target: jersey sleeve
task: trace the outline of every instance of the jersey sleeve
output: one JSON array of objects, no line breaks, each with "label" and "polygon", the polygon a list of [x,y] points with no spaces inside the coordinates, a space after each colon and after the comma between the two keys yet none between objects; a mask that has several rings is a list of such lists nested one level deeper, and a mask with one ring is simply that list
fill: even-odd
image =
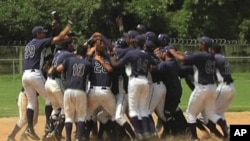
[{"label": "jersey sleeve", "polygon": [[43,45],[43,47],[48,48],[51,46],[51,43],[53,39],[53,37],[49,37],[51,38],[46,38],[42,39]]},{"label": "jersey sleeve", "polygon": [[61,64],[63,65],[65,71],[67,69],[67,65],[70,59],[71,58],[67,58],[64,60],[63,61]]},{"label": "jersey sleeve", "polygon": [[192,65],[196,64],[197,60],[200,60],[198,59],[200,55],[198,53],[196,54],[186,55],[184,59],[184,64],[187,65]]}]

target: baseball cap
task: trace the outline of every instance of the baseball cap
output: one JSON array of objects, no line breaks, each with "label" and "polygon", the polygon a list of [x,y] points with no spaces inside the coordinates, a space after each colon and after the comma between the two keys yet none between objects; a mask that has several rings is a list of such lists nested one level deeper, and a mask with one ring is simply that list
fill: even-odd
[{"label": "baseball cap", "polygon": [[159,51],[163,52],[167,52],[172,49],[177,50],[176,47],[173,46],[173,45],[170,45],[166,46]]},{"label": "baseball cap", "polygon": [[146,38],[149,40],[154,41],[156,38],[157,40],[157,37],[155,33],[151,31],[149,31],[145,33]]},{"label": "baseball cap", "polygon": [[202,36],[204,37],[199,37],[198,40],[199,42],[204,44],[208,47],[211,47],[213,43],[212,39],[210,37]]},{"label": "baseball cap", "polygon": [[116,44],[118,48],[127,48],[128,46],[127,41],[126,43],[126,38],[124,37],[120,37],[122,38],[118,38],[115,42],[115,44]]},{"label": "baseball cap", "polygon": [[137,30],[138,31],[144,33],[146,31],[146,27],[142,24],[138,24],[136,28]]},{"label": "baseball cap", "polygon": [[137,43],[141,43],[144,44],[146,40],[146,37],[144,35],[140,34],[139,34],[135,36],[135,40]]},{"label": "baseball cap", "polygon": [[145,44],[144,44],[146,48],[151,49],[152,49],[156,46],[155,45],[151,40],[146,40]]},{"label": "baseball cap", "polygon": [[35,26],[32,30],[32,34],[35,35],[38,33],[43,32],[45,33],[49,31],[46,29],[45,30],[43,26]]},{"label": "baseball cap", "polygon": [[170,39],[169,35],[165,34],[166,33],[162,33],[158,35],[158,39],[160,42],[169,41],[170,41]]},{"label": "baseball cap", "polygon": [[135,39],[136,36],[140,34],[135,30],[130,30],[126,33],[124,33],[124,37],[129,38]]}]

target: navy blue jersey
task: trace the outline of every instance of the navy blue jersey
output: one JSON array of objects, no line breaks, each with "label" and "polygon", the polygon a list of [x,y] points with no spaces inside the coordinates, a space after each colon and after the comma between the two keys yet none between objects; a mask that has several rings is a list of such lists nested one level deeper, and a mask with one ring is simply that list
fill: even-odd
[{"label": "navy blue jersey", "polygon": [[[52,66],[55,68],[59,65],[63,63],[63,61],[69,57],[75,56],[74,55],[73,53],[66,50],[58,50],[54,55],[53,61],[52,62]],[[53,77],[57,77],[60,78],[61,74],[62,73],[58,73],[53,75],[55,76]]]},{"label": "navy blue jersey", "polygon": [[207,52],[200,52],[195,54],[187,55],[185,57],[185,61],[184,61],[186,65],[193,65],[194,69],[194,79],[195,83],[204,84],[202,85],[210,84],[214,84],[215,82],[214,76],[215,72],[215,60],[213,55]]},{"label": "navy blue jersey", "polygon": [[[162,78],[161,74],[160,74],[158,69],[154,69],[156,70],[151,71],[152,82],[157,82],[162,81]],[[160,62],[160,59],[153,54],[150,54],[152,58],[156,63],[157,64],[161,63]]]},{"label": "navy blue jersey", "polygon": [[128,77],[125,71],[125,67],[120,67],[122,68],[114,68],[114,70],[112,74],[112,85],[111,89],[113,93],[114,95],[115,93],[115,95],[119,93],[119,82],[120,76],[123,80],[123,88],[127,94],[128,90]]},{"label": "navy blue jersey", "polygon": [[42,68],[45,54],[45,49],[50,46],[51,43],[53,38],[52,37],[50,38],[38,39],[36,38],[32,39],[25,47],[24,64],[24,68],[25,70],[32,69],[40,69]]},{"label": "navy blue jersey", "polygon": [[141,75],[147,76],[149,69],[151,64],[155,65],[156,64],[154,60],[152,59],[151,55],[146,52],[142,50],[136,49],[131,49],[119,60],[118,64],[127,65],[125,64],[130,64],[132,69],[132,75],[136,76]]},{"label": "navy blue jersey", "polygon": [[224,55],[220,54],[215,54],[216,65],[217,69],[216,73],[217,79],[220,82],[224,82],[229,83],[233,82],[233,79],[232,79],[230,66],[228,61],[225,57]]},{"label": "navy blue jersey", "polygon": [[162,80],[165,85],[167,88],[167,95],[182,95],[182,88],[181,83],[180,81],[178,72],[180,67],[178,63],[175,59],[171,59],[169,60],[160,62],[157,67],[157,68],[160,73],[162,77]]},{"label": "navy blue jersey", "polygon": [[181,66],[180,67],[179,72],[179,76],[180,78],[184,78],[190,75],[193,76],[194,75],[193,66],[183,65]]},{"label": "navy blue jersey", "polygon": [[[106,86],[110,87],[112,82],[111,77],[111,73],[106,71],[104,67],[97,61],[96,61],[93,56],[92,60],[91,58],[92,71],[90,77],[90,85],[93,86]],[[105,63],[106,63],[110,64],[110,60],[107,55],[104,59]]]},{"label": "navy blue jersey", "polygon": [[78,56],[72,56],[74,57],[70,57],[63,61],[62,65],[64,66],[64,70],[66,74],[65,87],[65,89],[74,89],[86,91],[86,86],[87,80],[86,82],[87,77],[91,70],[91,65],[89,61],[88,60]]}]

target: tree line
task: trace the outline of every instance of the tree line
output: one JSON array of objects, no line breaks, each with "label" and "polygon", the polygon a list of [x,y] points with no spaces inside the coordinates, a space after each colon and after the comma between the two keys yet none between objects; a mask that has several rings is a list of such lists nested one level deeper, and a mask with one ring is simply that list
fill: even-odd
[{"label": "tree line", "polygon": [[62,26],[64,26],[69,18],[73,23],[73,31],[79,35],[83,39],[88,38],[93,32],[97,31],[102,33],[112,39],[119,37],[120,35],[117,24],[115,20],[118,15],[123,17],[125,31],[135,28],[137,24],[144,24],[148,30],[158,33],[166,33],[174,38],[191,39],[205,35],[214,38],[230,40],[237,40],[246,43],[250,41],[250,8],[249,10],[250,0],[48,0],[0,0],[0,40],[28,40],[32,38],[31,30],[36,25],[43,25],[45,28],[51,26],[51,11],[57,11],[62,21]]}]

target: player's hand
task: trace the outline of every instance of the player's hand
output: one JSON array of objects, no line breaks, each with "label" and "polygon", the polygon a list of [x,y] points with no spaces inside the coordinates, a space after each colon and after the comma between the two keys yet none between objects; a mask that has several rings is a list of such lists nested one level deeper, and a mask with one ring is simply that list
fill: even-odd
[{"label": "player's hand", "polygon": [[171,53],[175,53],[176,51],[177,50],[170,48],[172,49],[168,49],[169,52]]},{"label": "player's hand", "polygon": [[118,16],[116,19],[116,21],[119,26],[123,25],[123,20],[121,16]]},{"label": "player's hand", "polygon": [[103,57],[102,57],[99,55],[95,55],[94,59],[101,63],[101,64],[104,63]]},{"label": "player's hand", "polygon": [[69,19],[67,23],[71,26],[73,25],[73,22],[70,20]]}]

